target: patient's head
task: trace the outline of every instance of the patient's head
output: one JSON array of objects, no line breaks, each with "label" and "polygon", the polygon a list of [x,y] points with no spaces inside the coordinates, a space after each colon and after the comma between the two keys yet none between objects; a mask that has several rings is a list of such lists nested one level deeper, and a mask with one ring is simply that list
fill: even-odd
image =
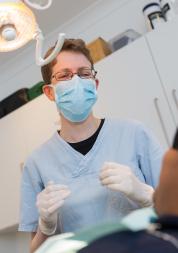
[{"label": "patient's head", "polygon": [[155,192],[154,197],[154,201],[155,209],[158,215],[177,215],[178,217],[178,142],[177,144],[178,138],[178,130],[175,138],[173,148],[169,149],[166,153],[163,160],[162,164],[162,168],[160,178],[159,184]]}]

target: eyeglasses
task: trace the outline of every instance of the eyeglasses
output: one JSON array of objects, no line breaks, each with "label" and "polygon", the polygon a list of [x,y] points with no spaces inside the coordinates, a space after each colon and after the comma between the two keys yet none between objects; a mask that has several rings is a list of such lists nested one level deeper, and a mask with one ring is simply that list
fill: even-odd
[{"label": "eyeglasses", "polygon": [[80,78],[84,79],[95,78],[95,77],[97,73],[98,72],[93,69],[87,68],[80,68],[77,72],[73,73],[72,71],[68,70],[63,71],[55,73],[56,74],[52,75],[52,78],[55,78],[57,82],[58,81],[64,81],[71,80],[74,75],[77,74]]}]

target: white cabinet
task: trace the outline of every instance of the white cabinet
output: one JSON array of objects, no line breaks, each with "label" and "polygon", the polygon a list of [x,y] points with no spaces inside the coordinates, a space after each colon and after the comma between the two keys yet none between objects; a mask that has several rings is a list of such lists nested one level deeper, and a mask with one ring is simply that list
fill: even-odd
[{"label": "white cabinet", "polygon": [[167,101],[156,69],[146,41],[144,37],[142,37],[131,44],[117,51],[103,60],[97,63],[95,67],[98,72],[98,77],[100,81],[99,88],[99,99],[98,103],[95,107],[96,114],[100,116],[114,116],[124,118],[131,118],[139,120],[145,123],[157,136],[162,144],[166,147],[172,142],[172,137],[175,130],[175,125],[170,113],[169,105]]},{"label": "white cabinet", "polygon": [[19,199],[20,182],[21,174],[21,164],[24,160],[27,152],[27,148],[25,142],[24,130],[23,125],[24,118],[22,117],[23,113],[23,108],[20,109],[8,115],[0,120],[0,173],[1,177],[0,190],[0,200],[1,204],[0,209],[0,230],[5,228],[10,227],[18,223]]},{"label": "white cabinet", "polygon": [[27,148],[27,155],[29,155],[32,151],[38,147],[47,140],[48,140],[55,131],[57,129],[59,129],[60,125],[60,117],[56,107],[55,103],[50,101],[45,95],[42,95],[27,104],[23,107],[24,123],[24,128],[25,140]]},{"label": "white cabinet", "polygon": [[59,128],[59,123],[58,125],[59,117],[54,103],[51,102],[43,95],[23,106],[0,120],[0,171],[1,175],[0,194],[1,207],[0,208],[0,231],[18,224],[19,219],[20,197],[20,185],[22,166],[28,155],[37,147],[50,137],[57,128]]},{"label": "white cabinet", "polygon": [[167,23],[160,27],[158,31],[154,31],[147,34],[146,37],[151,54],[161,82],[164,91],[170,107],[170,113],[176,125],[178,126],[178,16],[175,19]]}]

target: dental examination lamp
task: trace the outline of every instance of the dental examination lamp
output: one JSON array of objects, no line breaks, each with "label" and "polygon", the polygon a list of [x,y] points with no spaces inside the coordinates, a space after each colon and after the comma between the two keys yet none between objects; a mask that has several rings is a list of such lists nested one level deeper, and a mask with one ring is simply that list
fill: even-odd
[{"label": "dental examination lamp", "polygon": [[22,0],[24,1],[18,0],[0,0],[0,52],[7,52],[15,50],[23,46],[31,40],[36,40],[36,65],[42,66],[47,64],[54,59],[61,49],[63,45],[64,41],[65,35],[64,33],[60,33],[55,48],[51,54],[45,59],[42,58],[42,51],[44,38],[42,32],[38,26],[34,15],[31,9],[27,5],[31,7],[39,10],[43,10],[49,8],[53,0]]}]

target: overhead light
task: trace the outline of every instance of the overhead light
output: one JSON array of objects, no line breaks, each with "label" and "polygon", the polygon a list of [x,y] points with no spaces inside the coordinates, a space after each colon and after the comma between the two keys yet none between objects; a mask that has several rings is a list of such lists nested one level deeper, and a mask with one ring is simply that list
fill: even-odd
[{"label": "overhead light", "polygon": [[34,39],[37,41],[36,46],[36,63],[41,66],[49,63],[58,53],[61,49],[64,41],[65,34],[59,34],[58,41],[54,50],[50,56],[46,59],[41,58],[44,38],[42,32],[38,26],[34,15],[32,11],[24,2],[32,4],[34,8],[42,6],[43,9],[50,6],[52,1],[39,0],[34,1],[26,0],[22,1],[18,0],[9,1],[5,0],[0,0],[0,52],[7,52],[15,50],[23,46],[30,41]]}]

